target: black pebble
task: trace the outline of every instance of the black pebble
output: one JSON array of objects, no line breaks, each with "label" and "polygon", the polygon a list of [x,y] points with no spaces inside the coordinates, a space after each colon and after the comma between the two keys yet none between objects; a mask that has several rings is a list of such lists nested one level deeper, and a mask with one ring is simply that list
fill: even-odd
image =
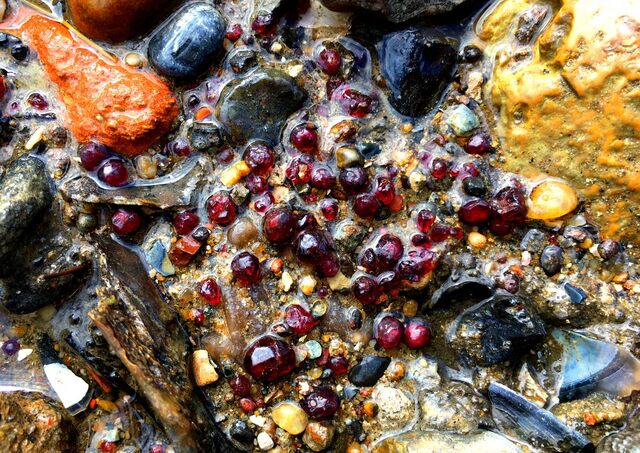
[{"label": "black pebble", "polygon": [[602,259],[606,261],[611,259],[620,253],[620,248],[619,243],[611,239],[607,239],[598,245],[597,249],[598,253]]},{"label": "black pebble", "polygon": [[203,226],[199,226],[201,227],[196,228],[192,234],[192,237],[197,241],[201,243],[202,243],[206,242],[210,235],[210,231],[205,227]]},{"label": "black pebble", "polygon": [[541,255],[540,260],[540,264],[543,270],[547,276],[552,276],[560,272],[563,264],[563,258],[564,258],[562,249],[559,246],[551,245],[544,248]]},{"label": "black pebble", "polygon": [[237,49],[229,58],[229,64],[234,73],[244,73],[256,66],[258,62],[256,53],[250,49]]},{"label": "black pebble", "polygon": [[387,357],[373,356],[365,356],[360,363],[352,368],[349,373],[349,381],[356,386],[365,387],[369,387],[374,386],[384,373],[390,363],[391,359]]},{"label": "black pebble", "polygon": [[480,60],[483,56],[483,52],[477,47],[472,45],[469,45],[464,47],[464,48],[460,54],[460,61],[468,63],[472,63]]},{"label": "black pebble", "polygon": [[466,194],[473,196],[479,197],[483,197],[487,191],[484,181],[481,177],[469,177],[464,179],[463,184],[463,188]]},{"label": "black pebble", "polygon": [[22,44],[16,44],[11,47],[11,54],[14,59],[18,61],[24,61],[29,55],[29,49],[26,45]]},{"label": "black pebble", "polygon": [[244,421],[239,420],[233,423],[229,431],[229,434],[232,439],[241,444],[247,446],[252,446],[254,439],[254,434]]}]

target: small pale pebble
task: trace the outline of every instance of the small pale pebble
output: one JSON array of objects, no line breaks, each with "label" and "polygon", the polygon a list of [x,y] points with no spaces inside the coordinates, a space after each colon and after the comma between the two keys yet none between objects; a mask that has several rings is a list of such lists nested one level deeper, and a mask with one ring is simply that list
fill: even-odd
[{"label": "small pale pebble", "polygon": [[139,176],[144,179],[154,179],[157,175],[157,169],[158,169],[156,161],[150,156],[146,155],[139,155],[135,161],[135,165],[136,171]]},{"label": "small pale pebble", "polygon": [[524,251],[522,254],[521,263],[522,265],[527,266],[531,263],[532,259],[532,256],[530,252],[528,251]]},{"label": "small pale pebble", "polygon": [[322,354],[322,347],[319,342],[315,341],[316,340],[312,340],[305,343],[308,352],[308,356],[310,359],[314,359],[319,358]]},{"label": "small pale pebble", "polygon": [[300,406],[299,404],[290,401],[286,401],[277,405],[271,412],[271,417],[278,426],[290,434],[297,435],[304,431],[308,424],[308,416]]},{"label": "small pale pebble", "polygon": [[425,175],[419,171],[415,170],[410,173],[409,178],[409,182],[411,189],[415,192],[419,191],[426,185],[427,179]]},{"label": "small pale pebble", "polygon": [[192,359],[193,373],[195,381],[198,386],[205,386],[217,381],[219,377],[213,365],[210,363],[208,351],[203,349],[201,350],[197,350],[193,352]]},{"label": "small pale pebble", "polygon": [[301,64],[297,64],[289,68],[288,72],[291,77],[295,78],[303,72],[304,68],[305,67]]},{"label": "small pale pebble", "polygon": [[225,186],[230,187],[237,183],[251,172],[251,169],[245,161],[241,160],[229,167],[222,172],[220,176],[220,180]]},{"label": "small pale pebble", "polygon": [[549,179],[537,185],[532,191],[527,203],[527,217],[532,219],[547,220],[547,221],[557,219],[566,215],[573,211],[577,206],[579,202],[578,196],[575,190],[565,182],[557,180]]},{"label": "small pale pebble", "polygon": [[274,442],[272,438],[266,432],[262,432],[258,434],[257,439],[258,446],[261,450],[265,451],[269,450],[275,446]]},{"label": "small pale pebble", "polygon": [[351,282],[342,272],[338,272],[334,277],[327,278],[327,281],[331,290],[335,291],[348,288],[350,287]]},{"label": "small pale pebble", "polygon": [[283,271],[281,279],[283,291],[288,292],[291,288],[293,284],[293,279],[291,275],[288,271]]},{"label": "small pale pebble", "polygon": [[320,378],[322,374],[322,369],[317,367],[309,370],[308,373],[307,373],[310,379],[315,380]]},{"label": "small pale pebble", "polygon": [[135,52],[130,52],[125,55],[125,62],[128,66],[136,68],[140,68],[144,65],[145,61],[144,57],[140,54]]},{"label": "small pale pebble", "polygon": [[264,427],[267,421],[266,417],[255,415],[251,415],[249,418],[249,422],[255,425],[260,427]]},{"label": "small pale pebble", "polygon": [[481,248],[485,246],[487,242],[487,237],[484,235],[480,233],[476,232],[470,232],[467,239],[470,245],[475,248]]},{"label": "small pale pebble", "polygon": [[474,129],[479,126],[479,120],[473,111],[463,104],[460,104],[447,110],[446,115],[446,122],[453,130],[457,136],[466,136]]},{"label": "small pale pebble", "polygon": [[317,452],[325,450],[332,442],[335,430],[333,426],[327,422],[323,422],[311,421],[308,425],[303,436],[303,441],[312,451]]},{"label": "small pale pebble", "polygon": [[45,128],[44,126],[39,126],[30,137],[24,146],[26,150],[32,150],[39,142],[43,140],[44,136]]},{"label": "small pale pebble", "polygon": [[276,54],[277,54],[281,53],[283,49],[283,45],[282,44],[278,42],[274,42],[271,46],[270,48],[270,52]]},{"label": "small pale pebble", "polygon": [[308,296],[312,295],[315,289],[316,284],[316,280],[313,277],[309,276],[304,276],[301,280],[299,285],[302,292],[304,294]]}]

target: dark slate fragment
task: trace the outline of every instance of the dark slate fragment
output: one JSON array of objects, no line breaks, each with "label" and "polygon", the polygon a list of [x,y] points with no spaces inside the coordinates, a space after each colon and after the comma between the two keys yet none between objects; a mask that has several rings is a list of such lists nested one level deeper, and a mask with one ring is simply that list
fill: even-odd
[{"label": "dark slate fragment", "polygon": [[32,224],[40,219],[42,214],[50,207],[53,198],[52,185],[48,176],[44,163],[35,157],[24,156],[17,159],[10,167],[0,183],[0,192],[2,196],[0,200],[0,259],[4,259],[18,247],[20,237],[27,232]]},{"label": "dark slate fragment", "polygon": [[581,304],[586,300],[587,296],[586,292],[582,289],[578,287],[572,285],[566,282],[563,286],[572,303],[577,305]]},{"label": "dark slate fragment", "polygon": [[375,385],[385,372],[390,363],[391,359],[387,357],[373,356],[365,356],[360,363],[352,368],[349,373],[349,381],[356,386],[365,387],[370,387]]},{"label": "dark slate fragment", "polygon": [[226,26],[222,15],[210,4],[200,2],[191,4],[181,10],[167,22],[160,27],[152,37],[149,43],[148,52],[150,62],[157,71],[163,75],[174,79],[185,80],[199,76],[211,65],[222,44],[225,34]]},{"label": "dark slate fragment", "polygon": [[457,41],[446,37],[436,30],[417,28],[411,28],[405,30],[385,35],[377,47],[381,69],[391,93],[389,99],[393,107],[402,114],[414,117],[426,114],[437,103],[445,89],[449,84],[451,75],[457,59]]},{"label": "dark slate fragment", "polygon": [[594,451],[594,447],[585,436],[564,424],[550,412],[538,407],[519,394],[501,384],[491,383],[489,387],[489,397],[492,404],[492,411],[493,417],[502,431],[511,436],[519,437],[541,450],[568,453],[585,453]]},{"label": "dark slate fragment", "polygon": [[450,339],[451,344],[457,352],[459,361],[466,366],[486,366],[501,363],[523,354],[544,339],[546,333],[544,324],[537,314],[531,310],[523,300],[505,292],[499,292],[495,296],[472,307],[461,314],[455,322]]},{"label": "dark slate fragment", "polygon": [[281,130],[289,116],[301,108],[306,98],[306,94],[297,84],[294,79],[279,70],[271,69],[263,69],[253,72],[239,81],[230,83],[223,91],[219,105],[219,119],[228,129],[232,137],[236,142],[243,143],[252,139],[261,139],[274,146],[279,141]]}]

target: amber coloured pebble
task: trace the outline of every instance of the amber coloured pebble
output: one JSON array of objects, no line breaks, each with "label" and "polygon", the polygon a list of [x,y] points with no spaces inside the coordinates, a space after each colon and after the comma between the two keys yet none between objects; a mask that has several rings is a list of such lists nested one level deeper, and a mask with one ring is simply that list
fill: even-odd
[{"label": "amber coloured pebble", "polygon": [[570,186],[562,181],[549,179],[537,185],[532,191],[527,203],[528,210],[527,217],[540,220],[554,220],[570,213],[577,207],[579,201],[576,191]]}]

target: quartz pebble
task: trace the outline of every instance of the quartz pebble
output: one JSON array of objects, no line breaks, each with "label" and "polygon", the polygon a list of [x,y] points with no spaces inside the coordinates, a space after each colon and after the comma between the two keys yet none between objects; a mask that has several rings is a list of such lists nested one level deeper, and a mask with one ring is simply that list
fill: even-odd
[{"label": "quartz pebble", "polygon": [[213,365],[211,364],[207,350],[197,350],[193,352],[192,361],[193,370],[195,382],[199,386],[205,386],[217,381],[219,377]]},{"label": "quartz pebble", "polygon": [[308,416],[297,403],[287,401],[277,405],[271,412],[271,416],[274,422],[282,429],[293,435],[297,435],[303,432],[308,424]]},{"label": "quartz pebble", "polygon": [[413,417],[415,409],[415,402],[403,391],[399,389],[387,386],[380,386],[372,393],[373,401],[377,404],[378,410],[377,419],[381,427],[386,430],[397,429],[401,428]]},{"label": "quartz pebble", "polygon": [[547,180],[537,185],[532,191],[527,203],[528,210],[526,216],[532,219],[547,220],[554,220],[570,213],[577,207],[579,201],[576,191],[570,186],[562,181],[554,180]]},{"label": "quartz pebble", "polygon": [[475,128],[479,126],[479,120],[473,111],[469,109],[466,105],[460,104],[446,111],[446,122],[453,130],[457,136],[465,136],[472,132]]},{"label": "quartz pebble", "polygon": [[335,433],[335,428],[331,425],[327,423],[312,421],[306,427],[303,437],[303,441],[313,452],[319,452],[328,448],[332,441]]},{"label": "quartz pebble", "polygon": [[261,450],[265,451],[269,450],[275,446],[273,445],[275,445],[273,440],[269,434],[265,432],[262,432],[258,434],[257,439],[258,446]]}]

